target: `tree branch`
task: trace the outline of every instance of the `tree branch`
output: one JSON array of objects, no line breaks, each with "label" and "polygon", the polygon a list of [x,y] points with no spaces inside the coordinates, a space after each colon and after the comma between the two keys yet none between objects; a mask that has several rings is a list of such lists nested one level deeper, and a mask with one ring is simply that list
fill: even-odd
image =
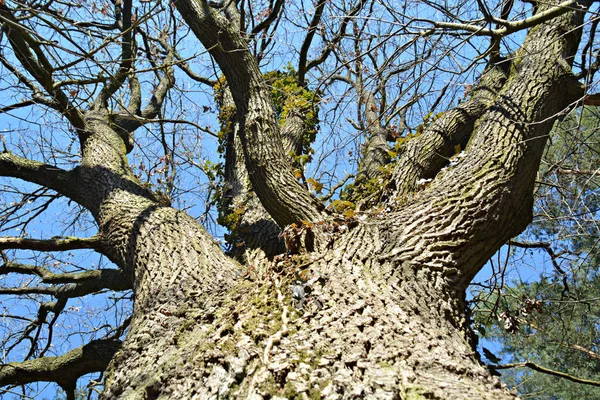
[{"label": "tree branch", "polygon": [[585,354],[589,357],[594,359],[598,361],[600,361],[600,354],[599,354],[581,346],[576,344],[568,344],[567,347],[581,352]]},{"label": "tree branch", "polygon": [[327,0],[320,0],[316,8],[312,19],[309,25],[306,36],[303,42],[300,50],[298,72],[298,79],[301,84],[305,84],[305,75],[307,71],[307,59],[308,51],[310,47],[315,34],[322,17],[325,6],[327,4]]},{"label": "tree branch", "polygon": [[316,67],[325,62],[337,44],[345,37],[348,24],[362,9],[367,2],[366,0],[358,0],[356,4],[344,18],[337,33],[330,42],[329,41],[321,53],[318,57],[310,61],[305,68],[306,72]]},{"label": "tree branch", "polygon": [[556,254],[553,249],[550,243],[546,242],[539,241],[535,242],[521,242],[513,240],[508,242],[508,244],[516,247],[529,249],[536,248],[544,250],[550,257],[553,266],[557,273],[562,277],[563,285],[563,297],[569,290],[568,277],[564,270],[560,266],[557,261],[557,259],[560,255],[565,253]]},{"label": "tree branch", "polygon": [[95,101],[93,108],[97,109],[101,107],[106,107],[108,99],[122,86],[125,81],[128,74],[133,67],[135,50],[135,40],[132,34],[134,29],[132,25],[132,0],[124,0],[119,2],[115,2],[115,13],[117,20],[117,24],[121,29],[121,44],[120,65],[118,70],[108,84],[103,87]]},{"label": "tree branch", "polygon": [[560,174],[571,175],[583,175],[596,176],[600,176],[600,169],[593,170],[583,169],[573,169],[559,168],[558,171]]},{"label": "tree branch", "polygon": [[495,38],[500,38],[508,35],[512,33],[527,29],[548,21],[572,10],[579,5],[589,3],[589,1],[571,0],[567,0],[547,10],[538,13],[528,18],[517,21],[509,21],[497,18],[491,19],[503,28],[493,29],[485,28],[479,25],[464,23],[457,23],[438,21],[432,22],[434,27],[446,29],[467,31],[477,36],[489,36]]},{"label": "tree branch", "polygon": [[84,197],[83,188],[76,184],[77,180],[73,171],[67,171],[54,166],[24,158],[5,150],[6,151],[0,152],[0,176],[17,178],[49,188],[81,204]]},{"label": "tree branch", "polygon": [[[521,48],[515,53],[510,78],[497,71],[506,80],[499,93],[490,92],[492,101],[483,101],[483,114],[475,120],[466,133],[469,141],[465,151],[451,167],[441,173],[437,173],[432,181],[413,197],[398,196],[407,202],[398,213],[390,213],[389,225],[385,226],[385,233],[393,245],[389,245],[389,257],[399,263],[409,263],[417,268],[428,266],[456,274],[451,286],[457,290],[464,290],[489,259],[503,244],[523,231],[532,219],[533,193],[535,179],[549,133],[555,120],[578,98],[565,82],[572,82],[573,75],[571,67],[579,42],[586,10],[578,8],[529,31]],[[401,184],[395,188],[401,193],[406,190],[402,183],[415,184],[402,176],[405,171],[400,168],[394,170],[394,179]],[[442,142],[447,141],[448,130],[436,132]],[[402,156],[414,168],[422,169],[422,165],[406,159],[411,153]],[[426,155],[427,151],[422,148],[418,155]],[[464,251],[472,245],[477,251]],[[428,153],[434,153],[438,150],[434,146]],[[488,84],[487,92],[495,86]],[[417,146],[423,134],[416,139]],[[426,168],[434,165],[426,162]],[[414,209],[423,211],[415,214]],[[549,40],[555,45],[549,47]]]},{"label": "tree branch", "polygon": [[28,29],[18,23],[11,10],[2,2],[0,5],[0,19],[3,31],[6,35],[17,58],[25,70],[29,72],[55,101],[59,110],[71,123],[77,130],[83,130],[85,125],[84,119],[79,110],[72,105],[65,93],[56,86],[52,74],[53,68],[39,44],[31,35]]},{"label": "tree branch", "polygon": [[271,11],[267,17],[253,28],[249,36],[252,38],[262,31],[268,29],[271,24],[275,21],[282,9],[285,4],[285,0],[275,0],[275,3]]},{"label": "tree branch", "polygon": [[178,60],[176,64],[182,71],[186,73],[186,75],[195,81],[203,84],[213,88],[217,81],[208,78],[197,74],[192,70],[188,63],[184,60],[177,54],[176,56],[177,60]]},{"label": "tree branch", "polygon": [[54,237],[46,240],[17,237],[0,237],[0,250],[11,249],[23,249],[43,251],[64,251],[80,249],[92,249],[102,253],[105,248],[106,243],[99,237],[84,238],[74,237]]},{"label": "tree branch", "polygon": [[475,88],[471,90],[470,98],[453,109],[434,119],[430,126],[424,129],[418,137],[411,139],[406,142],[404,151],[394,168],[394,173],[393,177],[397,196],[404,196],[416,190],[418,181],[422,179],[432,179],[456,152],[455,146],[460,145],[463,149],[472,132],[475,122],[484,113],[506,81],[508,72],[508,62],[502,60],[492,65],[484,73],[480,81]]},{"label": "tree branch", "polygon": [[78,378],[88,373],[104,371],[115,354],[121,346],[121,340],[95,340],[58,357],[47,357],[21,362],[14,362],[0,366],[0,386],[15,385],[21,385],[41,381],[58,383],[61,387],[70,388],[75,385]]},{"label": "tree branch", "polygon": [[56,274],[42,267],[27,265],[11,262],[6,262],[0,269],[0,275],[4,275],[10,273],[17,273],[31,275],[36,275],[42,278],[43,283],[61,286],[37,286],[13,288],[0,288],[0,294],[20,295],[25,294],[42,294],[51,295],[59,299],[65,299],[79,297],[105,290],[122,291],[131,289],[132,285],[127,277],[122,271],[114,269],[104,269],[75,273]]},{"label": "tree branch", "polygon": [[10,273],[18,273],[26,275],[35,275],[40,277],[43,283],[52,284],[82,283],[96,281],[101,281],[105,284],[105,288],[118,291],[122,290],[131,289],[130,285],[120,283],[123,281],[127,282],[128,278],[121,270],[113,269],[102,269],[73,273],[55,273],[43,267],[33,265],[29,265],[12,262],[6,262],[0,269],[0,275],[4,275]]},{"label": "tree branch", "polygon": [[224,74],[234,99],[238,112],[245,117],[240,133],[247,167],[253,187],[265,208],[276,222],[281,226],[302,221],[316,221],[324,218],[320,211],[324,208],[295,177],[289,161],[283,149],[280,131],[274,112],[269,90],[255,58],[250,52],[246,41],[226,17],[210,9],[206,3],[193,0],[178,0],[175,5],[196,36],[200,40],[217,62]]},{"label": "tree branch", "polygon": [[514,368],[527,367],[539,372],[555,376],[569,380],[577,383],[595,386],[600,386],[600,381],[596,381],[579,378],[559,371],[549,369],[538,365],[532,362],[528,361],[526,362],[509,364],[499,365],[490,365],[489,367],[492,369],[497,370]]},{"label": "tree branch", "polygon": [[126,141],[127,153],[133,149],[133,143],[132,132],[143,125],[144,121],[153,119],[159,115],[164,101],[170,90],[175,85],[175,74],[172,66],[175,56],[175,51],[173,47],[168,45],[164,39],[159,39],[160,44],[167,50],[167,55],[164,60],[161,67],[164,73],[160,78],[158,84],[154,90],[151,98],[145,108],[140,111],[141,103],[141,89],[137,77],[133,76],[130,80],[132,84],[131,86],[132,100],[127,109],[129,115],[119,114],[113,117],[114,121],[121,135],[130,139]]},{"label": "tree branch", "polygon": [[583,104],[586,105],[596,106],[600,106],[600,93],[596,93],[592,94],[589,94],[584,97]]}]

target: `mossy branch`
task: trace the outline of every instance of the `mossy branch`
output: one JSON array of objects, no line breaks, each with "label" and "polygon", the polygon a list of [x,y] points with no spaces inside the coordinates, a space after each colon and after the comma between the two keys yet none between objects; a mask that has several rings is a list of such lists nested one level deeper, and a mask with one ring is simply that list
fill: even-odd
[{"label": "mossy branch", "polygon": [[122,271],[113,269],[104,269],[75,273],[56,274],[42,267],[27,265],[11,262],[6,262],[0,269],[0,275],[4,275],[10,273],[18,273],[28,275],[36,275],[42,278],[42,283],[61,286],[39,286],[0,289],[0,294],[45,294],[52,295],[57,298],[69,298],[80,297],[89,294],[95,293],[105,289],[117,291],[121,291],[131,289],[132,285],[126,276]]},{"label": "mossy branch", "polygon": [[0,154],[0,176],[17,178],[49,188],[79,203],[81,203],[85,197],[84,189],[75,184],[75,172],[64,170],[55,166],[32,160],[16,155],[5,149]]},{"label": "mossy branch", "polygon": [[73,273],[55,273],[43,267],[33,265],[29,265],[12,262],[6,262],[0,269],[0,275],[11,273],[18,273],[26,275],[35,275],[41,278],[43,283],[52,284],[87,283],[97,281],[102,281],[107,289],[118,290],[125,290],[130,288],[130,285],[125,283],[127,279],[126,275],[121,270],[113,269],[102,269]]}]

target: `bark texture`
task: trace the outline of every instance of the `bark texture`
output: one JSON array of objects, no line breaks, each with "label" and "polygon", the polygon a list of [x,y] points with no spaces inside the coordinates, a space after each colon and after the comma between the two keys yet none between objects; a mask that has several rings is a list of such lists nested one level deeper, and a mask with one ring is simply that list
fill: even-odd
[{"label": "bark texture", "polygon": [[[376,257],[382,250],[381,237],[375,223],[356,227],[327,252],[319,255],[294,256],[274,263],[270,277],[261,277],[250,274],[229,291],[223,304],[190,317],[160,348],[147,349],[141,335],[136,339],[133,332],[128,339],[137,351],[123,354],[116,359],[127,365],[128,384],[121,387],[122,392],[108,391],[107,397],[118,395],[128,398],[287,398],[471,398],[512,398],[476,359],[466,330],[456,324],[464,324],[464,314],[455,310],[464,307],[447,286],[447,280],[442,272],[397,267],[390,261],[379,262]],[[152,358],[151,372],[131,378],[132,360],[137,357]],[[299,301],[292,294],[292,287],[301,285],[306,296]]]},{"label": "bark texture", "polygon": [[192,1],[176,1],[177,8],[193,32],[216,60],[227,80],[238,113],[244,116],[240,133],[246,165],[252,185],[262,204],[274,220],[281,226],[299,222],[300,220],[311,221],[318,220],[324,217],[321,213],[322,207],[298,181],[284,152],[280,132],[267,86],[254,56],[249,52],[247,43],[231,21],[239,21],[239,14],[231,7],[226,7],[223,14],[209,7],[207,2]]}]

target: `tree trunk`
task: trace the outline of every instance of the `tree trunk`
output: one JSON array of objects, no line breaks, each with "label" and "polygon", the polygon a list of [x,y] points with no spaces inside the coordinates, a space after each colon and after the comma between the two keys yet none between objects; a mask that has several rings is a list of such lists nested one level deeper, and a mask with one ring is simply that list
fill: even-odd
[{"label": "tree trunk", "polygon": [[[329,239],[329,246],[318,252],[279,257],[259,270],[241,267],[226,256],[196,221],[173,208],[160,206],[128,173],[123,142],[101,113],[87,115],[88,136],[84,150],[84,161],[77,173],[81,183],[94,182],[96,191],[83,193],[78,200],[92,211],[110,250],[107,255],[128,273],[134,283],[135,307],[128,337],[107,371],[104,398],[334,398],[466,398],[508,398],[513,397],[478,363],[465,314],[464,287],[457,287],[455,269],[404,261],[389,249],[390,225],[399,219],[394,213],[371,214],[368,222],[331,222],[313,226]],[[422,237],[415,247],[424,249],[434,242]],[[428,210],[411,209],[419,217]]]},{"label": "tree trunk", "polygon": [[[174,308],[170,315],[164,303],[155,304],[158,310],[139,315],[138,308],[125,346],[114,361],[116,368],[108,373],[105,397],[142,398],[355,398],[483,398],[496,399],[513,397],[478,363],[464,313],[465,305],[444,274],[426,269],[399,268],[392,262],[379,260],[383,247],[377,224],[360,224],[337,240],[332,248],[318,254],[291,256],[275,261],[268,276],[255,276],[251,270],[244,273],[244,278],[228,291],[221,302],[185,310]],[[305,296],[294,296],[300,286]]]}]

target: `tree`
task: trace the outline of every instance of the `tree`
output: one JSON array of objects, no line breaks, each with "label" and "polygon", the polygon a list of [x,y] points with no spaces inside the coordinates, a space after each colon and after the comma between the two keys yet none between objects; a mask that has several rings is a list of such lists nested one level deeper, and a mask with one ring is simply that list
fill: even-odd
[{"label": "tree", "polygon": [[[3,108],[6,112],[38,105],[52,111],[68,124],[81,152],[71,159],[65,142],[51,143],[50,158],[40,160],[18,141],[9,142],[0,156],[0,175],[40,186],[28,195],[37,201],[60,196],[88,211],[98,230],[92,238],[3,237],[1,248],[51,251],[90,248],[108,258],[118,269],[56,273],[46,266],[21,264],[13,259],[20,253],[4,253],[3,273],[36,275],[44,285],[6,289],[4,294],[54,295],[56,302],[42,302],[32,330],[46,322],[48,312],[58,315],[69,299],[105,289],[134,291],[134,308],[130,320],[107,335],[54,358],[34,346],[24,360],[0,368],[0,384],[20,385],[35,381],[55,381],[73,398],[77,377],[106,368],[103,398],[514,398],[478,360],[464,293],[475,275],[500,246],[524,230],[532,219],[533,189],[545,145],[554,121],[576,106],[598,101],[588,94],[599,61],[593,45],[597,19],[586,14],[592,1],[530,2],[511,12],[511,4],[404,2],[400,7],[384,2],[317,2],[307,15],[306,4],[180,0],[167,4],[125,0],[81,6],[60,2],[1,2],[4,72],[16,85],[20,100]],[[223,221],[233,222],[232,249],[226,254],[198,220],[170,205],[179,184],[172,172],[197,163],[187,137],[164,131],[167,124],[192,124],[197,133],[211,131],[188,117],[175,105],[187,95],[175,82],[183,75],[201,85],[216,85],[221,121],[220,144],[226,155],[222,181],[215,193]],[[342,190],[317,176],[306,178],[311,140],[339,123],[341,117],[361,141],[354,181]],[[161,148],[164,180],[142,184],[126,155],[141,145],[144,129],[157,136],[149,149]],[[214,80],[199,75],[182,49],[181,32],[186,25],[200,42],[218,71]],[[283,34],[280,25],[288,29],[292,68],[274,73],[273,65],[287,57],[276,44]],[[456,75],[459,83],[481,74],[458,101],[458,88],[437,83],[439,77]],[[344,87],[333,108],[317,101]],[[51,139],[44,126],[35,147],[42,150]],[[328,187],[330,204],[310,192]],[[221,174],[218,167],[199,165],[211,177]],[[357,110],[350,115],[341,111],[350,103]],[[289,91],[277,99],[274,88]],[[328,116],[316,126],[316,113]],[[518,45],[511,39],[526,31]],[[439,106],[449,110],[433,116]],[[18,194],[30,186],[17,186]]]}]

